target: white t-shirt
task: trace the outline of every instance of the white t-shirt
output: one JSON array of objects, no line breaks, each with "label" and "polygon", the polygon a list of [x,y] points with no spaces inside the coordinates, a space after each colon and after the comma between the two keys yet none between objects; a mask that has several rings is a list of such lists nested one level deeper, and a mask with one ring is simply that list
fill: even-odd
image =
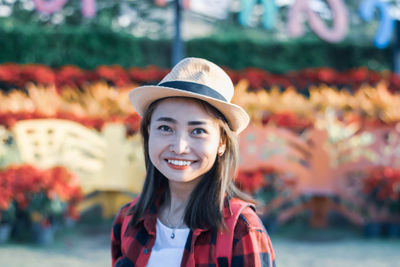
[{"label": "white t-shirt", "polygon": [[[151,251],[150,257],[146,267],[172,266],[170,267],[180,266],[187,238],[190,231],[190,228],[178,229],[174,229],[168,227],[161,223],[159,219],[157,219],[156,228],[156,238],[155,243]],[[174,238],[171,238],[172,233],[174,233]]]}]

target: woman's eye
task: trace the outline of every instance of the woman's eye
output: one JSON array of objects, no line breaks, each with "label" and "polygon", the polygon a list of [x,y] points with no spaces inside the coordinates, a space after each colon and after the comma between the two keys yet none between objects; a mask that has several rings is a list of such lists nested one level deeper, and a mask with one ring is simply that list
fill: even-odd
[{"label": "woman's eye", "polygon": [[195,135],[199,135],[207,133],[204,129],[201,128],[197,128],[195,129],[191,132]]},{"label": "woman's eye", "polygon": [[163,125],[159,126],[157,129],[162,131],[163,132],[171,132],[172,130],[169,126]]}]

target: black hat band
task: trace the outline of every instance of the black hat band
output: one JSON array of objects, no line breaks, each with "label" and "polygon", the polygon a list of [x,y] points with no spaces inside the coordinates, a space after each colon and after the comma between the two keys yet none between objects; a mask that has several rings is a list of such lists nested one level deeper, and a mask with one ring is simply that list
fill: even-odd
[{"label": "black hat band", "polygon": [[213,98],[226,102],[228,102],[224,96],[217,92],[213,89],[207,86],[200,84],[191,82],[181,81],[168,81],[170,82],[165,82],[157,85],[159,86],[168,87],[177,89],[194,93],[199,94]]}]

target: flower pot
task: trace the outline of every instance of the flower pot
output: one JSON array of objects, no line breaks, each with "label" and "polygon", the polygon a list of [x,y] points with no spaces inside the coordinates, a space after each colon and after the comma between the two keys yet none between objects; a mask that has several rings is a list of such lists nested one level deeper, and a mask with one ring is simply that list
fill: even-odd
[{"label": "flower pot", "polygon": [[68,216],[65,220],[65,227],[68,228],[74,228],[76,226],[77,220],[69,217]]},{"label": "flower pot", "polygon": [[41,245],[49,245],[53,243],[54,237],[54,232],[52,226],[42,226],[41,224],[35,223],[32,226],[33,241],[38,244]]},{"label": "flower pot", "polygon": [[386,233],[387,237],[392,238],[400,237],[400,224],[392,223],[388,223],[386,226]]},{"label": "flower pot", "polygon": [[31,230],[30,232],[31,227],[29,222],[23,218],[17,218],[17,219],[14,224],[12,231],[12,238],[17,241],[23,241],[21,242],[29,241],[31,238]]},{"label": "flower pot", "polygon": [[364,225],[364,229],[363,229],[365,237],[379,237],[382,235],[383,229],[382,224],[380,223],[373,222],[369,222]]},{"label": "flower pot", "polygon": [[12,227],[10,224],[0,224],[0,244],[4,244],[5,243],[10,239]]}]

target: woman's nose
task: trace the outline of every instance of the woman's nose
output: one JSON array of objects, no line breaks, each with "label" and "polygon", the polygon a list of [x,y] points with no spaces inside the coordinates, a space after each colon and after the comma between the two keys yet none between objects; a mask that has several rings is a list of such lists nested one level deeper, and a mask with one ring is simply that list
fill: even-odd
[{"label": "woman's nose", "polygon": [[189,143],[186,137],[182,134],[180,135],[176,135],[176,137],[173,142],[170,146],[170,151],[175,153],[178,154],[188,153],[189,151]]}]

